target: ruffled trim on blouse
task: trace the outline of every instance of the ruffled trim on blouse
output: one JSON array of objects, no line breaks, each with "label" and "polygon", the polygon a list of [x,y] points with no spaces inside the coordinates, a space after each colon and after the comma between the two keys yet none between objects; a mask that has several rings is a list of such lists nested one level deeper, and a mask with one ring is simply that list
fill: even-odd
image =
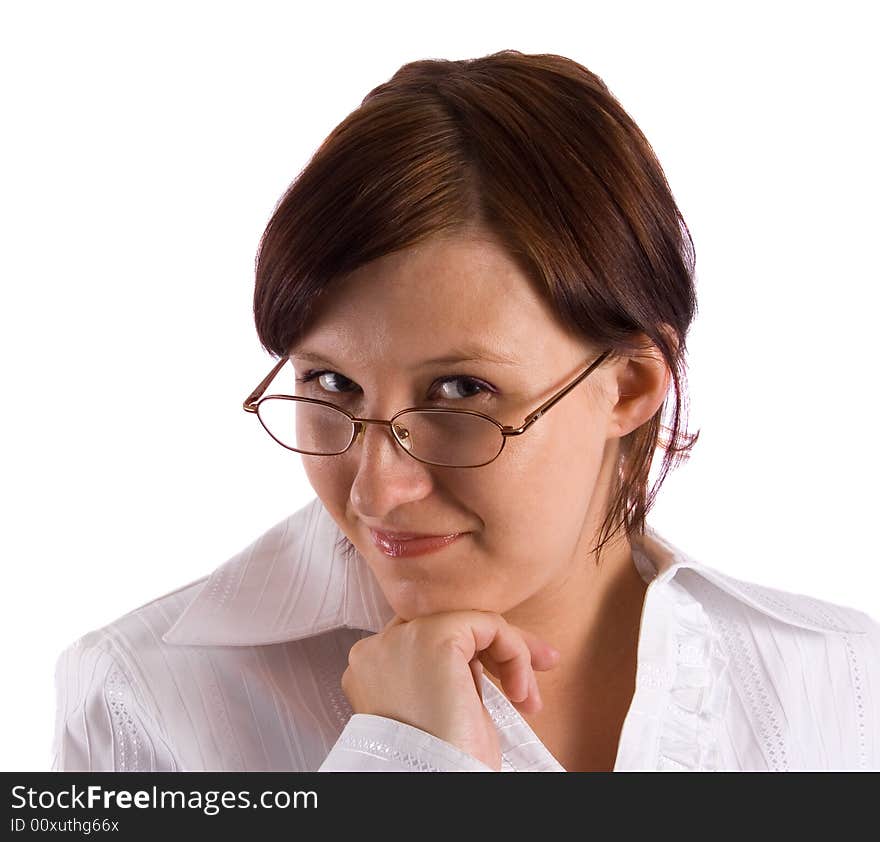
[{"label": "ruffled trim on blouse", "polygon": [[715,630],[702,606],[679,584],[673,581],[668,583],[668,594],[673,610],[669,630],[674,669],[668,693],[668,704],[659,724],[657,769],[665,770],[715,771],[723,767],[719,746],[719,736],[729,700],[728,658],[722,646],[720,634]]},{"label": "ruffled trim on blouse", "polygon": [[[614,771],[668,770],[673,771],[713,771],[723,767],[719,741],[730,693],[728,662],[721,641],[702,605],[679,583],[673,580],[651,582],[646,599],[649,603],[643,612],[635,690],[620,736]],[[483,675],[484,702],[500,732],[503,770],[530,771],[565,771],[505,696]]]}]

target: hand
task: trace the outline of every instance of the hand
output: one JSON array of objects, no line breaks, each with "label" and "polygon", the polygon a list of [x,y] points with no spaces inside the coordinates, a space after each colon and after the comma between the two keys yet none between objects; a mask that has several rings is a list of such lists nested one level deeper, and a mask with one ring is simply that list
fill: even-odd
[{"label": "hand", "polygon": [[349,664],[342,676],[342,688],[355,712],[389,717],[426,731],[460,748],[497,771],[502,763],[496,727],[482,702],[481,681],[483,666],[501,681],[501,689],[520,713],[536,713],[543,707],[533,670],[550,670],[558,661],[558,652],[531,633],[510,624],[499,614],[485,611],[466,610],[431,614],[405,622],[395,615],[382,631],[356,642],[349,651]]}]

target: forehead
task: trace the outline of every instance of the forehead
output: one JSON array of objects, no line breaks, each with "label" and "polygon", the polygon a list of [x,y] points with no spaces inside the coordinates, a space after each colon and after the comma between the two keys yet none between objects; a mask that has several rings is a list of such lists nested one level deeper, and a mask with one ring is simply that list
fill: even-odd
[{"label": "forehead", "polygon": [[525,363],[536,354],[558,350],[573,341],[527,276],[501,246],[488,236],[438,236],[415,246],[374,260],[335,282],[322,300],[308,329],[297,345],[297,349],[331,351],[349,358],[380,359],[399,364],[450,348],[476,344],[507,356],[518,354]]}]

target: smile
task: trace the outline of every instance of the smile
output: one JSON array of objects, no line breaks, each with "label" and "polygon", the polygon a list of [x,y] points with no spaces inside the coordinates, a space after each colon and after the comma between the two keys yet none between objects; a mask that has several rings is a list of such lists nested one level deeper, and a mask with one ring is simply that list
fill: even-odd
[{"label": "smile", "polygon": [[384,554],[390,557],[416,556],[436,551],[451,544],[465,533],[455,533],[451,535],[404,539],[395,538],[385,533],[377,532],[371,529],[370,531],[373,542]]}]

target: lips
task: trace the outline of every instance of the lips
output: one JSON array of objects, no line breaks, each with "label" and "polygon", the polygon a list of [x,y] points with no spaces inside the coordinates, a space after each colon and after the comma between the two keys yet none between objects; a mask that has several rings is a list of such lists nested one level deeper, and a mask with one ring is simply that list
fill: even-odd
[{"label": "lips", "polygon": [[436,551],[445,547],[457,540],[463,533],[454,533],[449,535],[433,536],[415,536],[411,533],[384,533],[371,529],[370,531],[373,542],[384,554],[393,557],[414,556]]},{"label": "lips", "polygon": [[390,539],[397,540],[407,540],[421,538],[441,537],[441,536],[418,533],[406,533],[390,532],[382,530],[373,530],[376,534],[380,534]]}]

